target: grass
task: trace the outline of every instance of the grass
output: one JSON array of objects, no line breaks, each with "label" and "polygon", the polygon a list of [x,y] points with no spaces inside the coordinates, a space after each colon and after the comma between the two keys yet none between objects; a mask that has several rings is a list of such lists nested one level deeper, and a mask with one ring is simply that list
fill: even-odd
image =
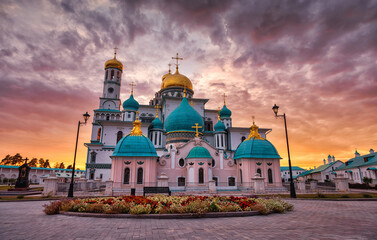
[{"label": "grass", "polygon": [[10,188],[11,188],[11,186],[3,185],[1,185],[0,188],[0,190],[6,190]]},{"label": "grass", "polygon": [[[361,193],[346,193],[348,194],[342,193],[314,193],[310,194],[297,194],[297,198],[300,199],[310,199],[327,198],[331,199],[350,198],[377,198],[377,193],[367,193],[369,194]],[[260,196],[269,197],[289,198],[290,198],[290,194],[277,194],[275,195],[262,195]]]}]

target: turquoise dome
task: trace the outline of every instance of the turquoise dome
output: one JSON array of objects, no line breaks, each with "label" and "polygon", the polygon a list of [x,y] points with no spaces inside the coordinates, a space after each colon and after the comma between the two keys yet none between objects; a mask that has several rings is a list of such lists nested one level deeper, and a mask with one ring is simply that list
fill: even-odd
[{"label": "turquoise dome", "polygon": [[220,121],[222,120],[218,120],[218,121],[214,127],[215,131],[220,132],[224,132],[225,130],[225,125]]},{"label": "turquoise dome", "polygon": [[127,100],[123,102],[123,108],[126,110],[130,110],[137,111],[139,108],[139,104],[134,98],[132,93],[129,98],[128,100],[127,98]]},{"label": "turquoise dome", "polygon": [[186,97],[184,97],[180,105],[166,118],[165,123],[165,128],[167,133],[172,132],[196,132],[196,130],[191,126],[195,126],[197,122],[199,127],[200,125],[202,128],[199,128],[199,132],[202,132],[203,129],[203,120],[201,116],[196,110],[192,108],[188,101]]},{"label": "turquoise dome", "polygon": [[227,118],[231,117],[232,113],[226,106],[225,104],[222,109],[220,111],[220,117],[227,117]]},{"label": "turquoise dome", "polygon": [[207,158],[212,159],[212,157],[207,149],[201,146],[197,146],[193,148],[192,148],[187,157],[185,158]]},{"label": "turquoise dome", "polygon": [[253,137],[249,140],[246,140],[240,144],[236,150],[235,154],[234,159],[245,158],[256,158],[279,159],[281,158],[276,149],[268,140],[264,139],[257,139]]},{"label": "turquoise dome", "polygon": [[134,135],[129,134],[121,139],[116,146],[116,147],[112,156],[131,157],[158,157],[155,148],[152,143],[148,138],[143,135],[134,136]]},{"label": "turquoise dome", "polygon": [[149,128],[152,129],[163,129],[163,124],[159,118],[158,117],[154,119],[151,124]]}]

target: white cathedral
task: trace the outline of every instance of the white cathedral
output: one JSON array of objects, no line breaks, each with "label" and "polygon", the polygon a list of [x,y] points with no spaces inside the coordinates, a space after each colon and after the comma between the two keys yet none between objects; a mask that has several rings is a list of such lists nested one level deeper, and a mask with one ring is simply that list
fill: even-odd
[{"label": "white cathedral", "polygon": [[86,177],[90,180],[99,179],[103,181],[112,180],[114,194],[129,193],[132,188],[138,191],[145,186],[157,186],[159,180],[164,179],[172,191],[205,191],[208,187],[208,182],[215,182],[218,191],[251,189],[254,175],[259,174],[264,180],[266,187],[281,187],[280,157],[276,149],[265,137],[272,129],[258,128],[254,122],[250,128],[232,126],[232,113],[225,104],[225,93],[224,104],[220,110],[206,109],[205,105],[210,99],[194,98],[194,88],[190,79],[178,72],[178,60],[183,60],[177,56],[173,58],[177,61],[175,73],[169,72],[162,77],[161,89],[156,92],[154,97],[148,104],[142,105],[137,102],[137,94],[132,93],[134,84],[130,83],[130,97],[122,103],[120,93],[122,83],[123,65],[116,57],[114,52],[114,58],[106,61],[104,79],[103,92],[98,109],[94,110],[91,139],[89,143],[84,143],[88,150],[86,166]]}]

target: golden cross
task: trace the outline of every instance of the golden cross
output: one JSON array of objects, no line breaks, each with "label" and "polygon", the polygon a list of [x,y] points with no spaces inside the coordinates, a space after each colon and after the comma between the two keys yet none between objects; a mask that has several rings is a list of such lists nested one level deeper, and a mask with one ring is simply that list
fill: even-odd
[{"label": "golden cross", "polygon": [[183,58],[179,58],[178,55],[178,53],[176,53],[176,57],[172,57],[173,60],[174,58],[177,62],[176,65],[176,69],[178,72],[178,67],[179,65],[178,60],[183,60]]},{"label": "golden cross", "polygon": [[253,122],[253,124],[255,124],[255,120],[254,122],[255,119],[255,116],[252,116]]},{"label": "golden cross", "polygon": [[132,80],[131,84],[129,84],[131,87],[131,95],[133,95],[133,87],[137,85],[135,84],[134,83]]},{"label": "golden cross", "polygon": [[224,107],[226,104],[226,97],[227,97],[225,93],[223,94],[224,102]]},{"label": "golden cross", "polygon": [[196,137],[199,137],[199,130],[198,132],[199,128],[202,128],[202,126],[198,126],[198,123],[196,123],[194,124],[196,125],[191,127],[196,129]]},{"label": "golden cross", "polygon": [[139,111],[136,111],[136,118],[138,121],[139,115]]},{"label": "golden cross", "polygon": [[157,105],[153,107],[156,108],[156,118],[158,118],[158,113],[159,109],[163,108],[159,105]]},{"label": "golden cross", "polygon": [[169,73],[171,73],[171,64],[170,63],[168,64],[169,68]]},{"label": "golden cross", "polygon": [[218,120],[220,120],[220,111],[221,111],[220,107],[218,107]]},{"label": "golden cross", "polygon": [[116,52],[118,48],[116,46],[114,49],[114,58],[116,58]]}]

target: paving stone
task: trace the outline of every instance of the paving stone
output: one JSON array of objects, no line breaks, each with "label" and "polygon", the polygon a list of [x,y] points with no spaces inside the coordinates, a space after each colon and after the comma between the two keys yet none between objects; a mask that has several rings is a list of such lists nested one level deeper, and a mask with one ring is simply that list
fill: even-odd
[{"label": "paving stone", "polygon": [[60,215],[45,215],[42,210],[47,201],[43,202],[0,202],[0,239],[4,240],[23,239],[74,239],[78,240],[85,239],[174,239],[297,239],[376,239],[377,233],[377,202],[357,201],[323,201],[301,200],[288,200],[295,205],[295,211],[284,214],[273,214],[266,216],[259,216],[228,218],[186,219],[125,219],[103,218],[89,218]]}]

